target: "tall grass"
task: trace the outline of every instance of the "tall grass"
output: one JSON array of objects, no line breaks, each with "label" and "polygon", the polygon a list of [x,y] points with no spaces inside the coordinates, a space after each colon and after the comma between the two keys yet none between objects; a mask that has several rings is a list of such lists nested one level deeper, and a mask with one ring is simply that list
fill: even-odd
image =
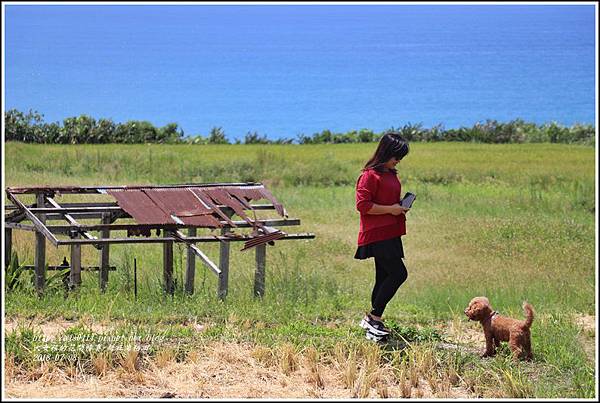
[{"label": "tall grass", "polygon": [[[595,204],[594,149],[582,146],[549,144],[493,145],[454,143],[415,144],[398,167],[404,190],[418,194],[407,220],[408,232],[404,239],[409,278],[386,309],[385,316],[413,346],[397,359],[406,393],[410,392],[411,368],[415,376],[428,374],[440,394],[446,393],[447,381],[470,385],[473,394],[490,397],[588,397],[593,395],[594,364],[586,358],[572,314],[595,314]],[[136,145],[59,146],[6,143],[6,186],[47,185],[90,185],[235,181],[260,181],[266,184],[294,217],[302,218],[302,226],[285,228],[290,232],[312,231],[317,239],[304,241],[279,241],[267,248],[266,295],[261,299],[253,298],[254,251],[241,252],[235,243],[231,251],[229,293],[225,302],[216,297],[217,278],[198,262],[194,296],[186,296],[182,289],[185,267],[185,249],[175,247],[175,278],[178,286],[173,298],[162,293],[162,248],[158,245],[111,246],[111,262],[118,270],[111,273],[107,293],[99,293],[97,273],[83,272],[82,290],[65,298],[62,292],[51,292],[39,299],[32,291],[14,290],[6,295],[6,314],[11,317],[85,319],[128,326],[174,326],[187,338],[185,323],[205,323],[204,339],[249,342],[287,351],[290,360],[305,346],[313,346],[320,354],[331,353],[342,343],[352,357],[364,336],[355,324],[364,310],[368,309],[373,278],[373,262],[353,260],[359,218],[354,206],[354,185],[361,168],[374,150],[373,144],[234,146]],[[472,297],[486,294],[497,311],[520,318],[522,300],[530,301],[538,313],[532,329],[535,362],[529,366],[511,363],[508,352],[490,361],[480,361],[476,355],[464,352],[449,356],[434,346],[450,321],[466,322],[462,310]],[[364,385],[378,385],[381,395],[387,393],[375,373],[359,367],[345,370],[346,381],[360,395],[368,392]],[[33,263],[33,234],[13,230],[13,245],[22,264]],[[70,250],[47,246],[47,261],[58,265]],[[97,265],[98,251],[92,247],[82,247],[82,265]],[[201,247],[213,261],[218,261],[218,245],[206,244]],[[314,353],[310,353],[311,376],[316,386],[320,382]],[[138,268],[138,299],[133,298],[133,258]],[[278,365],[292,370],[291,360]]]}]

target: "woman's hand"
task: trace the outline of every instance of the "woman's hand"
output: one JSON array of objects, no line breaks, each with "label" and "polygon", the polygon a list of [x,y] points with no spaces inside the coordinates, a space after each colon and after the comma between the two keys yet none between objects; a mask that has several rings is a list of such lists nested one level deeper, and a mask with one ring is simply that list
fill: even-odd
[{"label": "woman's hand", "polygon": [[389,213],[395,216],[397,216],[405,213],[411,209],[403,207],[399,204],[395,204],[390,206],[389,207],[390,211]]}]

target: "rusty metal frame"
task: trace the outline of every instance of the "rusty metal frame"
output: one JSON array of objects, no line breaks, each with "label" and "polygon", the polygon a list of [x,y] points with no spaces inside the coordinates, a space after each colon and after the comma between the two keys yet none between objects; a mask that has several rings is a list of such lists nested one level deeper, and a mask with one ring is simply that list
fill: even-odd
[{"label": "rusty metal frame", "polygon": [[[254,182],[238,183],[196,183],[169,185],[99,186],[65,186],[7,187],[6,194],[12,204],[4,207],[8,213],[4,215],[5,235],[12,237],[12,229],[36,232],[36,276],[40,279],[36,284],[37,291],[42,293],[45,259],[44,240],[50,241],[55,247],[69,245],[73,262],[72,277],[80,284],[80,246],[92,245],[103,252],[99,268],[101,275],[100,286],[104,289],[108,275],[108,246],[112,244],[146,244],[163,243],[165,250],[165,274],[170,263],[168,257],[169,245],[176,243],[185,243],[189,251],[188,256],[197,256],[220,280],[220,284],[225,284],[225,290],[219,289],[219,297],[226,295],[229,247],[220,247],[228,260],[220,263],[225,266],[225,273],[199,249],[196,243],[219,242],[223,245],[228,245],[232,242],[244,242],[244,250],[257,247],[257,266],[260,254],[264,273],[264,244],[281,240],[312,239],[316,236],[311,233],[288,234],[274,227],[301,225],[298,218],[288,218],[286,210],[261,183]],[[116,202],[76,202],[60,203],[55,200],[55,195],[76,194],[106,194],[110,191],[146,189],[177,189],[184,188],[196,189],[206,188],[232,188],[232,206],[202,199],[193,189],[192,192],[203,205],[212,209],[222,235],[196,236],[195,228],[212,228],[202,225],[192,225],[181,222],[162,224],[114,223],[121,218],[134,218]],[[257,192],[267,194],[272,203],[251,203],[240,195],[246,186],[251,196]],[[275,210],[283,219],[258,219],[255,210]],[[248,215],[242,212],[242,221],[233,221],[229,218],[235,213],[240,213],[240,206],[253,212]],[[36,195],[36,202],[26,205],[18,197],[25,194]],[[231,228],[254,228],[251,234],[232,234]],[[127,237],[110,237],[111,231],[128,231]],[[100,224],[80,223],[79,219],[102,219]],[[159,230],[163,236],[149,237],[150,230]],[[66,225],[48,225],[47,221],[66,221]],[[182,231],[185,227],[194,236],[185,236]],[[10,254],[5,254],[5,264],[9,264]],[[56,235],[66,235],[69,239],[59,239]],[[99,233],[99,237],[91,234],[95,230]],[[21,223],[28,219],[32,224]],[[7,239],[7,245],[12,245],[12,241]],[[203,197],[208,194],[198,191]],[[166,290],[172,289],[167,283]]]}]

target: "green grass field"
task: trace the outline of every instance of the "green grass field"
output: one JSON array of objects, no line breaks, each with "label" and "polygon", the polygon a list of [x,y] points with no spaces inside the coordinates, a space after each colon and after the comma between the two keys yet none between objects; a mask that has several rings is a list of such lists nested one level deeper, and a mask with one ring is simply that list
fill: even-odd
[{"label": "green grass field", "polygon": [[[407,217],[407,233],[404,240],[409,277],[388,306],[384,316],[409,346],[379,348],[377,358],[394,368],[397,379],[417,370],[430,377],[430,385],[441,385],[449,378],[478,397],[595,397],[595,356],[588,353],[595,343],[595,330],[582,330],[575,318],[595,315],[595,151],[593,147],[550,144],[528,144],[416,143],[398,168],[404,190],[418,194],[415,204]],[[59,318],[87,323],[101,321],[116,323],[118,331],[165,332],[184,339],[184,352],[210,340],[246,342],[276,351],[289,347],[300,355],[316,349],[323,361],[346,353],[359,359],[370,347],[357,323],[369,304],[374,275],[373,262],[353,260],[359,219],[354,204],[354,185],[361,168],[375,149],[375,144],[303,145],[237,145],[215,146],[164,145],[86,145],[64,146],[6,143],[5,153],[5,186],[52,185],[166,184],[195,182],[262,181],[302,225],[288,228],[288,232],[314,232],[315,240],[283,241],[267,248],[266,296],[262,299],[253,298],[254,252],[239,252],[240,247],[232,246],[228,298],[222,303],[216,297],[216,277],[198,264],[194,296],[185,296],[181,289],[185,268],[185,249],[175,246],[175,268],[178,287],[173,298],[162,294],[162,246],[111,246],[111,264],[116,265],[105,294],[98,291],[96,274],[84,273],[81,291],[65,299],[62,292],[50,292],[40,300],[28,289],[5,294],[5,316],[18,320],[40,321]],[[537,310],[531,333],[535,360],[530,363],[512,363],[508,349],[501,349],[496,357],[484,360],[454,339],[451,328],[480,332],[479,325],[467,322],[463,312],[471,297],[487,295],[496,311],[522,319],[522,302],[527,299]],[[18,365],[37,365],[23,353],[24,340],[31,336],[25,328],[10,335],[6,345]],[[13,246],[21,263],[33,264],[33,234],[14,230]],[[48,264],[59,264],[70,250],[47,245]],[[84,265],[97,265],[98,251],[91,246],[82,248]],[[133,301],[133,258],[138,264],[139,299]],[[201,247],[213,261],[218,261],[218,245],[208,244]],[[208,331],[192,333],[186,323],[206,323]],[[440,341],[460,346],[454,350],[439,348]],[[448,377],[449,367],[457,377]]]}]

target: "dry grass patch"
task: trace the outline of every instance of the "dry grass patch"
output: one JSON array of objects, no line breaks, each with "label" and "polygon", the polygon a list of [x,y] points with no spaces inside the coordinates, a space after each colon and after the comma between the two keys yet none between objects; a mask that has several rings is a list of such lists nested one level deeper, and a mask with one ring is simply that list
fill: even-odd
[{"label": "dry grass patch", "polygon": [[176,352],[172,349],[168,348],[169,349],[164,349],[157,352],[154,361],[157,367],[162,368],[166,366],[170,363],[174,361],[175,361],[176,356]]},{"label": "dry grass patch", "polygon": [[283,373],[287,375],[297,370],[298,366],[298,357],[296,352],[294,346],[288,343],[284,343],[279,349],[278,353],[279,361],[279,365]]},{"label": "dry grass patch", "polygon": [[595,346],[596,332],[596,317],[592,315],[579,314],[575,316],[575,321],[577,325],[581,328],[581,332],[579,336],[579,341],[582,347],[585,352],[587,357],[590,362],[594,362],[596,358]]},{"label": "dry grass patch", "polygon": [[309,347],[305,352],[304,356],[305,358],[305,364],[308,370],[308,374],[307,381],[311,384],[317,388],[322,389],[326,386],[325,385],[322,374],[322,366],[319,362],[319,355],[317,351],[314,347]]},{"label": "dry grass patch", "polygon": [[[77,368],[62,369],[52,363],[45,363],[25,374],[13,375],[6,379],[6,395],[12,398],[114,398],[125,397],[158,398],[164,395],[171,395],[180,398],[326,398],[343,399],[353,397],[376,398],[435,397],[426,380],[416,379],[414,388],[408,381],[408,367],[402,376],[390,363],[383,362],[381,349],[375,345],[360,345],[353,350],[341,347],[328,355],[312,347],[299,352],[290,343],[272,348],[243,344],[214,341],[196,349],[182,363],[172,359],[169,351],[151,358],[130,351],[117,358],[115,365],[111,365],[110,357],[96,355],[87,375]],[[453,389],[447,394],[451,397],[462,396]]]},{"label": "dry grass patch", "polygon": [[105,353],[99,353],[93,355],[91,359],[95,374],[100,377],[105,376],[110,366],[109,356]]}]

